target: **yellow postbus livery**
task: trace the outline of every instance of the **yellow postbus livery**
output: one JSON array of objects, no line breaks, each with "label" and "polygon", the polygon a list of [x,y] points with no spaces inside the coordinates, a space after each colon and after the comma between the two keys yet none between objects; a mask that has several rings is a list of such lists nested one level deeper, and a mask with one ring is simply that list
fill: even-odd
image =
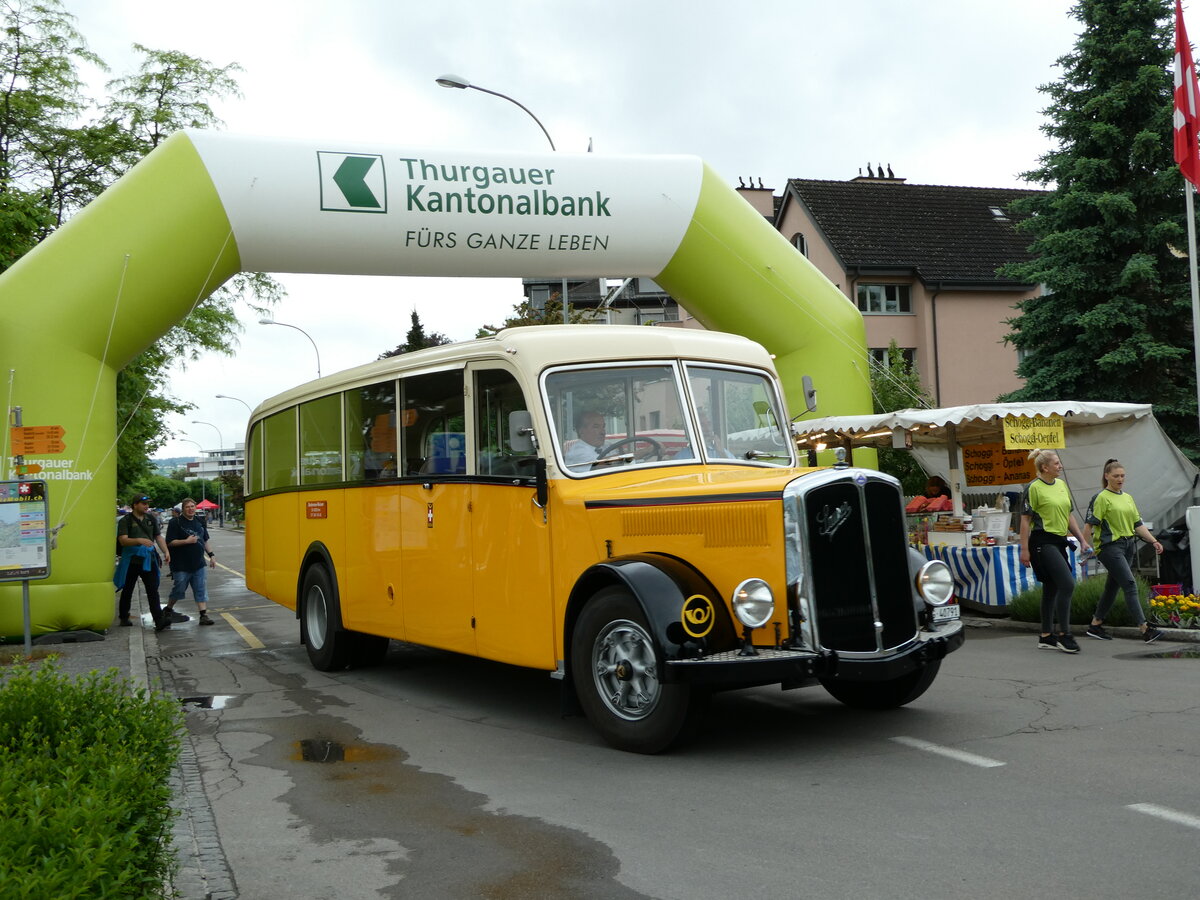
[{"label": "yellow postbus livery", "polygon": [[714,690],[778,683],[787,688],[820,683],[839,701],[861,708],[891,708],[917,699],[935,679],[942,658],[964,641],[948,569],[909,549],[900,486],[890,475],[840,464],[829,469],[799,466],[771,357],[757,344],[734,335],[682,329],[608,326],[550,326],[509,329],[487,338],[400,355],[320,379],[267,400],[255,411],[249,427],[246,475],[247,585],[295,612],[311,663],[323,671],[379,663],[392,638],[546,671],[559,678],[603,737],[617,748],[658,753],[692,732]]}]

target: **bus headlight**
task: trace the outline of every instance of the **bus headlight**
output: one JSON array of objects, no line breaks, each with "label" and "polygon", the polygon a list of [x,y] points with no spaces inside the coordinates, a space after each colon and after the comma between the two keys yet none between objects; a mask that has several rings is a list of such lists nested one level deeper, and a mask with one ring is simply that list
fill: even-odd
[{"label": "bus headlight", "polygon": [[953,577],[951,571],[945,563],[939,560],[928,561],[919,571],[916,580],[916,588],[925,602],[934,607],[943,606],[949,602],[953,594]]},{"label": "bus headlight", "polygon": [[735,614],[741,623],[752,630],[758,628],[769,621],[774,611],[775,601],[769,585],[761,579],[751,578],[740,583],[733,592],[732,603]]}]

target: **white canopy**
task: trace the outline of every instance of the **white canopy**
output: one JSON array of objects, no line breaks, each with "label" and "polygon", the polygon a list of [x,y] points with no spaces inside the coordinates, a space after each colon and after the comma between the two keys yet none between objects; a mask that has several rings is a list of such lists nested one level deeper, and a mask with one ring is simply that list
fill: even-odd
[{"label": "white canopy", "polygon": [[[1063,416],[1066,447],[1058,450],[1078,510],[1082,515],[1093,495],[1102,488],[1102,469],[1107,458],[1119,458],[1126,466],[1128,491],[1135,499],[1142,517],[1157,529],[1174,524],[1188,506],[1196,505],[1196,488],[1200,472],[1165,435],[1147,404],[1058,401],[1053,402],[982,404],[933,409],[909,409],[875,415],[830,417],[794,423],[793,428],[802,450],[821,441],[831,447],[892,447],[894,434],[911,436],[913,452],[927,472],[947,478],[958,501],[962,497],[960,446],[1002,441],[1005,416]],[[1020,489],[1021,485],[991,486],[986,491]]]}]

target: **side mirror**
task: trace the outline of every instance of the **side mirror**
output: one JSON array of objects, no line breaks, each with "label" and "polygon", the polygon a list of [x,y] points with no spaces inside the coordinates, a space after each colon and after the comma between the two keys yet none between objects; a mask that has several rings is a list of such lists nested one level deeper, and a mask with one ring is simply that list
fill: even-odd
[{"label": "side mirror", "polygon": [[533,429],[531,413],[527,410],[514,410],[509,413],[508,426],[509,433],[508,438],[509,446],[514,453],[525,454],[531,453],[534,449]]},{"label": "side mirror", "polygon": [[810,376],[804,375],[802,378],[802,388],[807,412],[815,412],[817,408],[817,393]]}]

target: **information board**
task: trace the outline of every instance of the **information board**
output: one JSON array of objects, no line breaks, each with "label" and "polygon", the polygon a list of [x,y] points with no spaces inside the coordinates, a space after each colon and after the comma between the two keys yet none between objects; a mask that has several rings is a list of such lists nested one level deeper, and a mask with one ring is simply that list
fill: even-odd
[{"label": "information board", "polygon": [[46,483],[42,481],[0,481],[0,582],[44,579],[50,576],[49,545],[49,516]]}]

